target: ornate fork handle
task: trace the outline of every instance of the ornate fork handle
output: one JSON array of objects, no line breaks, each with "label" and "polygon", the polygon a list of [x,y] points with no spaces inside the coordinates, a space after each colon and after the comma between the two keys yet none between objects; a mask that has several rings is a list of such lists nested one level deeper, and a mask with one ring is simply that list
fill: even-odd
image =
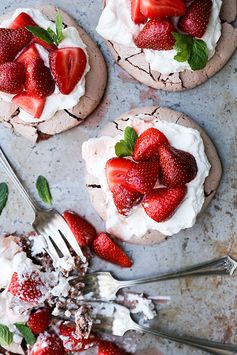
[{"label": "ornate fork handle", "polygon": [[123,281],[119,282],[120,288],[133,286],[138,284],[142,284],[155,282],[174,279],[183,277],[192,276],[218,275],[232,275],[237,267],[237,262],[229,256],[225,256],[220,258],[207,262],[195,265],[191,267],[184,268],[178,271],[169,273],[162,274],[152,277],[147,278],[143,278],[135,280]]},{"label": "ornate fork handle", "polygon": [[147,328],[143,326],[141,326],[134,322],[132,326],[133,330],[139,331],[171,340],[179,343],[184,344],[195,347],[213,354],[224,355],[232,355],[237,353],[237,346],[235,345],[229,344],[225,344],[217,342],[202,339],[189,337],[185,336],[176,336],[166,333]]}]

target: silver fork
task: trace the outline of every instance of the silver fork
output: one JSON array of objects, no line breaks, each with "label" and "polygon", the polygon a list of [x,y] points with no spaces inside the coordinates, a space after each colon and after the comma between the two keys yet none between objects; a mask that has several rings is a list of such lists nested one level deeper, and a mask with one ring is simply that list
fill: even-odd
[{"label": "silver fork", "polygon": [[98,308],[99,303],[91,302],[90,303],[95,306],[96,311],[94,315],[93,314],[94,319],[93,326],[92,330],[99,333],[104,333],[111,334],[117,336],[122,336],[128,331],[132,330],[153,335],[173,341],[179,343],[194,347],[205,351],[214,354],[225,355],[229,355],[237,353],[237,345],[227,344],[196,338],[185,336],[179,336],[145,327],[135,322],[132,318],[129,309],[123,306],[111,303],[106,303]]},{"label": "silver fork", "polygon": [[48,245],[48,249],[46,250],[53,260],[56,261],[63,257],[71,257],[71,253],[69,249],[67,244],[69,244],[84,263],[86,260],[81,249],[69,227],[66,222],[62,216],[57,210],[53,209],[41,209],[27,192],[23,186],[19,179],[15,173],[2,149],[0,147],[0,163],[7,174],[32,210],[33,210],[35,216],[32,225],[36,232],[44,237]]},{"label": "silver fork", "polygon": [[84,283],[85,287],[82,290],[84,294],[91,294],[91,298],[99,300],[108,300],[115,299],[117,293],[120,289],[136,285],[161,281],[174,279],[183,277],[192,276],[225,275],[232,275],[237,267],[237,262],[229,256],[223,256],[223,257],[189,267],[184,268],[177,271],[163,274],[159,274],[155,276],[151,277],[138,279],[136,280],[120,281],[114,278],[111,273],[107,272],[99,272],[88,274],[76,278],[71,280],[72,285],[78,281]]}]

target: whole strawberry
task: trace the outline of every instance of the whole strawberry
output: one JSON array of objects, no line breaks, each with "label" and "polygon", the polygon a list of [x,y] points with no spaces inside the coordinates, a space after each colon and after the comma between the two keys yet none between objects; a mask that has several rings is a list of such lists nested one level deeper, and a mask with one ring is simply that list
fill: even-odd
[{"label": "whole strawberry", "polygon": [[47,308],[41,308],[31,314],[27,322],[28,327],[31,329],[34,334],[39,334],[43,332],[47,329],[51,322],[52,317],[51,314],[50,310]]},{"label": "whole strawberry", "polygon": [[181,17],[178,23],[178,26],[180,30],[194,37],[200,38],[203,37],[204,33],[205,33],[208,26],[209,21],[213,4],[212,5],[212,0],[194,0],[189,7],[185,15]]},{"label": "whole strawberry", "polygon": [[172,22],[168,19],[156,19],[148,21],[143,28],[139,33],[134,39],[135,44],[138,48],[158,50],[168,50],[172,49],[175,43],[175,40],[171,32],[175,32],[175,28]]},{"label": "whole strawberry", "polygon": [[26,76],[25,74],[25,70],[24,66],[20,63],[13,62],[9,62],[0,65],[0,91],[2,91],[11,94],[17,94],[23,90],[23,88],[25,81]]},{"label": "whole strawberry", "polygon": [[161,145],[159,148],[160,175],[160,183],[166,186],[173,187],[181,186],[192,181],[196,177],[198,169],[197,166],[196,161],[192,154],[175,148],[167,145]]},{"label": "whole strawberry", "polygon": [[187,190],[187,186],[180,186],[182,187],[168,188],[159,188],[155,189],[148,194],[147,194],[145,200],[144,198],[143,205],[144,209],[148,216],[154,220],[159,223],[165,221],[171,217],[179,206],[183,200],[186,194]]},{"label": "whole strawberry", "polygon": [[126,355],[126,352],[118,347],[117,345],[111,342],[107,341],[100,341],[98,351],[98,355]]},{"label": "whole strawberry", "polygon": [[126,176],[126,186],[130,189],[132,189],[141,193],[144,194],[152,190],[157,182],[159,170],[159,162],[156,158],[156,160],[145,161],[143,162],[139,162],[133,165],[133,166],[128,172]]}]

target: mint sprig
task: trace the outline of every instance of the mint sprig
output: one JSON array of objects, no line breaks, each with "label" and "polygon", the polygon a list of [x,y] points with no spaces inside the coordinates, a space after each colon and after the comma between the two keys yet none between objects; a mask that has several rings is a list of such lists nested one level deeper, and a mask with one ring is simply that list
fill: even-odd
[{"label": "mint sprig", "polygon": [[208,61],[208,51],[207,44],[202,40],[191,37],[191,36],[175,32],[172,33],[176,41],[174,47],[176,49],[177,53],[174,57],[175,60],[179,62],[188,62],[192,70],[199,70],[203,69],[206,65]]},{"label": "mint sprig", "polygon": [[40,39],[49,44],[54,44],[57,46],[61,43],[64,38],[62,30],[63,30],[63,20],[62,16],[60,12],[57,12],[56,19],[56,33],[50,28],[49,27],[46,31],[44,28],[37,26],[27,26],[26,29],[30,32],[36,37]]},{"label": "mint sprig", "polygon": [[34,345],[36,341],[36,337],[35,336],[31,330],[25,323],[19,323],[21,322],[13,324],[15,325],[15,326],[21,334],[25,340],[27,344],[32,345]]},{"label": "mint sprig", "polygon": [[138,134],[136,132],[133,128],[128,126],[128,127],[125,128],[124,133],[124,139],[120,140],[115,146],[115,154],[119,157],[124,157],[131,156],[133,152],[136,142],[138,138]]},{"label": "mint sprig", "polygon": [[6,205],[8,198],[8,193],[9,193],[7,184],[5,183],[0,183],[0,216],[2,212]]},{"label": "mint sprig", "polygon": [[49,205],[53,204],[52,203],[52,197],[49,186],[47,179],[43,176],[39,176],[37,179],[36,186],[39,196],[42,200],[44,202]]},{"label": "mint sprig", "polygon": [[13,334],[6,325],[0,324],[0,344],[4,346],[9,346],[13,341]]}]

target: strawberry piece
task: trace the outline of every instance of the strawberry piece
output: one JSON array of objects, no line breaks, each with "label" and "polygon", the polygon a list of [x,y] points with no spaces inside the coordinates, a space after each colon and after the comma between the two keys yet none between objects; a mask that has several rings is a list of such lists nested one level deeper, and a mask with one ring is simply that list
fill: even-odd
[{"label": "strawberry piece", "polygon": [[168,140],[164,134],[162,132],[155,128],[150,128],[145,131],[139,136],[134,149],[133,155],[133,159],[137,161],[141,161],[148,160],[150,159],[158,156],[158,147],[162,144],[169,144]]},{"label": "strawberry piece", "polygon": [[180,186],[182,187],[168,188],[158,188],[154,190],[147,194],[143,202],[143,207],[148,216],[157,222],[162,222],[170,218],[175,212],[183,200],[186,194],[187,190],[187,186]]},{"label": "strawberry piece", "polygon": [[156,19],[165,18],[163,17],[181,16],[185,14],[186,8],[185,2],[182,0],[158,0],[160,1],[154,0],[140,0],[140,7],[142,14],[147,18]]},{"label": "strawberry piece", "polygon": [[45,98],[38,98],[27,95],[29,94],[23,93],[21,94],[19,94],[13,97],[12,102],[35,118],[40,118],[44,108],[46,100]]},{"label": "strawberry piece", "polygon": [[132,19],[135,24],[141,24],[146,22],[147,20],[147,18],[141,13],[140,8],[140,0],[131,0],[131,15]]},{"label": "strawberry piece", "polygon": [[113,200],[116,207],[119,213],[125,216],[127,216],[133,207],[141,202],[143,195],[135,191],[132,191],[122,185],[115,185],[112,189],[111,191],[113,196]]},{"label": "strawberry piece", "polygon": [[76,239],[78,243],[81,247],[84,247],[90,244],[96,237],[96,231],[94,227],[87,221],[74,212],[70,211],[65,211],[64,213],[64,217],[70,228]]},{"label": "strawberry piece", "polygon": [[127,354],[124,350],[120,349],[117,345],[111,342],[107,341],[100,341],[98,351],[98,355],[125,355]]},{"label": "strawberry piece", "polygon": [[113,158],[109,160],[108,160],[105,167],[107,180],[110,189],[112,190],[112,188],[116,185],[122,185],[125,183],[125,179],[128,172],[134,166],[134,162],[128,159],[122,158]]},{"label": "strawberry piece", "polygon": [[152,190],[157,182],[159,170],[159,164],[158,160],[152,160],[150,161],[141,162],[134,164],[134,166],[128,172],[126,176],[126,187],[144,194]]},{"label": "strawberry piece", "polygon": [[71,93],[75,87],[82,77],[86,67],[87,62],[87,58],[85,53],[82,48],[71,47],[66,48],[58,49],[57,50],[50,52],[49,56],[51,72],[59,88],[60,92],[66,95]]},{"label": "strawberry piece", "polygon": [[178,26],[180,30],[187,33],[192,36],[200,38],[203,37],[203,36],[207,29],[211,13],[212,7],[212,0],[194,0],[189,7],[188,6],[187,13],[182,17],[181,17],[178,23]]},{"label": "strawberry piece", "polygon": [[37,340],[37,341],[33,346],[31,350],[30,355],[64,355],[65,353],[61,339],[55,334],[43,333],[44,334],[40,334]]},{"label": "strawberry piece", "polygon": [[13,273],[10,284],[8,290],[11,294],[18,298],[22,300],[36,305],[39,303],[42,296],[43,295],[42,290],[45,286],[39,275],[36,271],[34,271],[29,274],[20,275],[20,276],[15,272]]},{"label": "strawberry piece", "polygon": [[110,262],[118,265],[122,267],[130,267],[132,266],[132,262],[126,254],[112,241],[108,235],[108,234],[101,232],[98,236],[94,241],[93,244],[93,248],[95,253],[100,257]]},{"label": "strawberry piece", "polygon": [[[26,13],[22,12],[17,16],[15,20],[11,23],[10,28],[15,29],[28,27],[26,26],[32,26],[39,27],[31,17]],[[33,43],[36,43],[44,47],[46,50],[51,51],[57,49],[57,47],[53,44],[49,44],[42,40],[34,36],[33,37]]]},{"label": "strawberry piece", "polygon": [[134,39],[135,44],[139,48],[145,48],[157,50],[168,50],[172,49],[175,43],[175,39],[171,32],[175,32],[175,28],[171,20],[167,18],[168,19],[151,20],[144,25],[143,29],[139,33]]},{"label": "strawberry piece", "polygon": [[32,36],[30,32],[24,29],[12,29],[0,28],[0,64],[7,62],[13,61],[18,53],[26,46],[28,45],[32,38]]},{"label": "strawberry piece", "polygon": [[9,62],[0,65],[0,91],[2,91],[11,94],[16,94],[22,91],[23,89],[24,84],[26,76],[25,73],[25,69],[24,67],[21,63]]},{"label": "strawberry piece", "polygon": [[76,327],[74,323],[65,322],[60,324],[59,329],[59,336],[60,336],[63,343],[65,352],[73,353],[76,352],[80,352],[96,346],[98,344],[99,338],[95,336],[92,333],[87,339],[83,338],[80,338],[76,333]]},{"label": "strawberry piece", "polygon": [[34,63],[37,59],[41,58],[39,53],[37,49],[34,44],[31,44],[22,51],[20,55],[16,58],[16,61],[22,63],[24,66],[28,67],[31,63]]},{"label": "strawberry piece", "polygon": [[161,172],[160,177],[160,181],[163,185],[171,187],[181,186],[186,184],[193,180],[197,174],[198,169],[197,166],[196,161],[192,154],[175,148],[167,145],[163,145],[158,148],[159,149],[160,165]]},{"label": "strawberry piece", "polygon": [[32,312],[27,322],[28,327],[31,329],[34,334],[39,334],[44,332],[49,326],[52,318],[50,310],[47,308],[43,308],[39,309],[33,313]]}]

